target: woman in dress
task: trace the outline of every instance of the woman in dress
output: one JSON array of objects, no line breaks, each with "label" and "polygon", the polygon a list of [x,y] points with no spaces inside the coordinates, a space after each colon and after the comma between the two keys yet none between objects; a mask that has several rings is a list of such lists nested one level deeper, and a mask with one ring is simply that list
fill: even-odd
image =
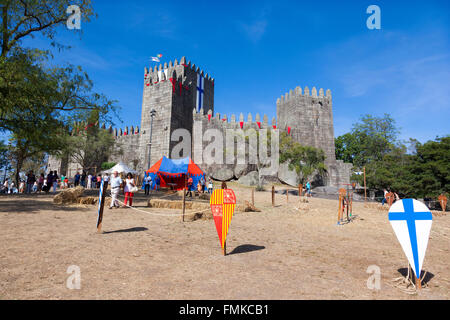
[{"label": "woman in dress", "polygon": [[132,174],[130,173],[128,173],[125,181],[125,185],[124,189],[125,197],[124,204],[126,208],[127,204],[127,203],[129,199],[129,207],[132,207],[132,202],[134,193],[132,192],[131,191],[134,186],[135,188],[135,181]]}]

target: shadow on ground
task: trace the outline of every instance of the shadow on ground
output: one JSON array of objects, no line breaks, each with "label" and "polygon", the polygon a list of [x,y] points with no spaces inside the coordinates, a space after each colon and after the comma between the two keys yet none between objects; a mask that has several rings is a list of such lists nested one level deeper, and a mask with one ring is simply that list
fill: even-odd
[{"label": "shadow on ground", "polygon": [[123,229],[111,231],[104,231],[103,234],[117,233],[130,232],[139,232],[148,230],[148,228],[144,227],[132,227],[134,228]]},{"label": "shadow on ground", "polygon": [[42,201],[43,198],[49,198],[47,197],[36,197],[36,200],[27,198],[13,197],[15,198],[7,199],[10,201],[1,201],[0,212],[10,213],[31,214],[35,214],[42,210],[57,211],[73,212],[86,209],[82,207],[72,206],[55,205],[50,201]]},{"label": "shadow on ground", "polygon": [[264,246],[260,246],[248,244],[243,244],[245,245],[241,245],[233,249],[229,254],[235,254],[244,253],[261,250],[266,248]]},{"label": "shadow on ground", "polygon": [[[433,277],[434,279],[434,274],[431,273],[425,270],[422,270],[420,276],[420,278],[424,278],[422,281],[422,284],[427,284]],[[408,274],[408,268],[401,268],[397,270],[403,277],[406,277]],[[424,276],[425,272],[427,272],[425,276],[425,277]]]}]

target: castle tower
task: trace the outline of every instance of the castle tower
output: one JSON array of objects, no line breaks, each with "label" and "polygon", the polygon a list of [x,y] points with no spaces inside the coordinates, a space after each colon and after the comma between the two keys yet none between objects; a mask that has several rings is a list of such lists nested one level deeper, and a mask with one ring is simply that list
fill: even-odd
[{"label": "castle tower", "polygon": [[278,128],[281,130],[289,131],[294,140],[303,145],[307,145],[322,149],[326,157],[325,164],[328,169],[328,181],[325,181],[326,184],[337,185],[340,183],[348,183],[348,167],[341,170],[340,162],[336,162],[335,152],[334,133],[331,90],[327,90],[325,96],[322,88],[317,94],[317,89],[313,87],[310,94],[309,88],[305,87],[303,91],[299,86],[295,89],[277,99],[277,112]]},{"label": "castle tower", "polygon": [[145,68],[141,123],[140,147],[139,148],[141,169],[147,170],[148,162],[151,118],[150,113],[153,108],[156,112],[153,122],[151,156],[151,165],[159,160],[162,156],[171,157],[170,150],[180,141],[171,141],[171,135],[174,130],[181,128],[186,129],[192,134],[193,112],[194,107],[199,112],[201,107],[206,112],[214,110],[214,79],[193,64],[182,57],[180,62],[176,61],[149,69]]}]

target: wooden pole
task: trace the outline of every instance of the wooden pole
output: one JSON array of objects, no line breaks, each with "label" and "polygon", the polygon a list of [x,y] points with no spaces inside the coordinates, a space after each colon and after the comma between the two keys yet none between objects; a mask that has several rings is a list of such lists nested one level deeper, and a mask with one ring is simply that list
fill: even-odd
[{"label": "wooden pole", "polygon": [[102,222],[104,207],[106,192],[108,184],[108,182],[106,181],[102,181],[99,197],[99,202],[100,200],[99,207],[97,225],[97,233],[102,233]]},{"label": "wooden pole", "polygon": [[417,277],[416,276],[413,270],[412,269],[411,267],[411,271],[413,275],[414,274],[415,279],[416,278],[416,285],[417,289],[421,289],[420,273],[420,270],[419,273],[419,277]]},{"label": "wooden pole", "polygon": [[273,185],[272,187],[272,205],[274,208],[275,204],[275,190]]},{"label": "wooden pole", "polygon": [[299,197],[303,196],[302,195],[303,189],[303,185],[301,184],[298,185],[298,189]]},{"label": "wooden pole", "polygon": [[185,205],[186,191],[186,175],[185,177],[185,181],[183,191],[182,208],[182,221],[184,222],[185,209]]},{"label": "wooden pole", "polygon": [[252,200],[252,204],[254,207],[254,191],[255,191],[253,187],[252,190],[252,195],[251,193]]},{"label": "wooden pole", "polygon": [[289,189],[286,189],[286,200],[288,204],[289,200],[289,198],[288,200],[289,196]]},{"label": "wooden pole", "polygon": [[367,197],[366,186],[366,174],[365,167],[363,168],[364,174],[364,188],[365,198],[365,202],[367,201]]}]

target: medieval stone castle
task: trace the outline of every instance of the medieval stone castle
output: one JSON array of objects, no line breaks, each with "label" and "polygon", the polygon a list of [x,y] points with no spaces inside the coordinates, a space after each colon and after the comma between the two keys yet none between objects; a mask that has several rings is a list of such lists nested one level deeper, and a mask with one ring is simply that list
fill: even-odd
[{"label": "medieval stone castle", "polygon": [[[266,115],[261,118],[257,113],[254,118],[249,113],[245,122],[242,112],[237,120],[235,115],[227,116],[214,112],[214,79],[184,57],[179,61],[169,62],[154,68],[145,68],[141,123],[140,127],[127,127],[120,129],[107,128],[115,138],[117,148],[121,148],[123,152],[118,156],[110,156],[109,161],[114,162],[121,161],[140,172],[148,169],[151,121],[152,123],[151,110],[155,110],[152,125],[150,164],[153,164],[163,156],[174,158],[179,158],[178,154],[171,154],[173,147],[180,142],[171,140],[172,134],[176,129],[186,129],[191,135],[191,158],[198,159],[201,152],[195,142],[197,136],[194,123],[200,123],[203,130],[213,128],[223,132],[228,129],[278,130],[287,132],[299,143],[323,149],[326,156],[325,164],[328,172],[326,177],[319,184],[335,186],[349,182],[351,165],[335,159],[334,135],[331,91],[318,90],[314,86],[310,91],[308,87],[303,88],[297,87],[276,100],[277,119],[273,118],[270,123]],[[231,164],[201,165],[199,166],[216,180],[240,179],[258,169],[253,165]],[[56,170],[71,177],[80,170],[80,166],[70,161],[62,161],[50,156],[47,171]],[[278,172],[272,176],[272,181],[280,180],[285,183],[296,185],[295,174],[289,171],[286,165],[280,165]]]}]

